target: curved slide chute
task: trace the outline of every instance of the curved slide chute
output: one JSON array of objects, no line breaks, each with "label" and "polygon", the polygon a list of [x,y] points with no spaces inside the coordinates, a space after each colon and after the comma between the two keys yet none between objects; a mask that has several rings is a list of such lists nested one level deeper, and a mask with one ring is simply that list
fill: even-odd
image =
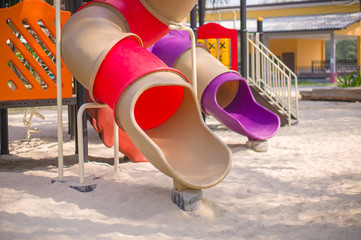
[{"label": "curved slide chute", "polygon": [[[199,104],[201,105],[203,112],[214,117],[228,128],[247,137],[251,140],[265,140],[270,138],[276,134],[280,126],[280,120],[278,116],[271,111],[256,102],[245,79],[240,76],[238,72],[232,71],[228,69],[219,61],[210,54],[207,48],[201,45],[197,45],[197,93]],[[173,67],[183,72],[188,79],[192,79],[192,71],[190,58],[191,54],[190,47],[191,45],[188,33],[179,31],[171,31],[169,34],[157,42],[152,48],[152,52],[166,63],[168,66]]]},{"label": "curved slide chute", "polygon": [[195,5],[196,0],[177,1],[173,0],[109,0],[105,1],[94,1],[82,7],[77,13],[73,15],[65,25],[62,32],[62,55],[65,63],[76,79],[89,90],[89,94],[92,100],[99,103],[106,103],[112,110],[118,126],[124,130],[143,155],[157,168],[165,174],[173,178],[175,187],[179,191],[189,188],[198,189],[208,188],[220,182],[229,172],[231,165],[231,152],[227,146],[208,129],[202,120],[199,107],[194,92],[182,73],[168,66],[158,58],[144,48],[150,46],[168,32],[168,25],[180,22]]}]

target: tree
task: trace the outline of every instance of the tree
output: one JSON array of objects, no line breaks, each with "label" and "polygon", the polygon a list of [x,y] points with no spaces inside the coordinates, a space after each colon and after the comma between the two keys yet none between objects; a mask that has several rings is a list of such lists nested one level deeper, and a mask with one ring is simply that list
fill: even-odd
[{"label": "tree", "polygon": [[[338,40],[336,44],[336,60],[344,60],[349,59],[347,60],[353,59],[353,60],[357,59],[357,39],[348,39],[346,40]],[[326,41],[325,44],[325,58],[326,60],[330,59],[330,41]]]}]

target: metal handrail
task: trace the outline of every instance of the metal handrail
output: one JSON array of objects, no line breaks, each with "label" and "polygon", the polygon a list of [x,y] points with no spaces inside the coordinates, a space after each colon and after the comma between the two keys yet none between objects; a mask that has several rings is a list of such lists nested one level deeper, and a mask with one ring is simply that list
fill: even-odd
[{"label": "metal handrail", "polygon": [[[282,112],[288,116],[288,124],[291,125],[292,114],[298,119],[298,94],[297,75],[291,70],[281,61],[264,45],[259,40],[259,33],[255,33],[254,37],[250,34],[248,34],[248,41],[247,50],[248,54],[247,63],[248,67],[247,72],[247,80],[251,83]],[[292,96],[291,86],[292,84],[292,78],[294,78],[295,84],[295,96]]]}]

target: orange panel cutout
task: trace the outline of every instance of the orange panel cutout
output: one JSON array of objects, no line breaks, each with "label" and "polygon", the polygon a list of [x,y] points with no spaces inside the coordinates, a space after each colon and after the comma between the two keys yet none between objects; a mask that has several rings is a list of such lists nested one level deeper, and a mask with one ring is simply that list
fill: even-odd
[{"label": "orange panel cutout", "polygon": [[[41,0],[25,0],[9,8],[0,9],[0,74],[0,101],[42,99],[47,99],[56,98],[56,66],[55,61],[56,57],[55,34],[55,8]],[[72,75],[62,63],[62,76],[63,98],[70,98],[72,95]],[[61,27],[71,16],[70,12],[61,11]]]}]

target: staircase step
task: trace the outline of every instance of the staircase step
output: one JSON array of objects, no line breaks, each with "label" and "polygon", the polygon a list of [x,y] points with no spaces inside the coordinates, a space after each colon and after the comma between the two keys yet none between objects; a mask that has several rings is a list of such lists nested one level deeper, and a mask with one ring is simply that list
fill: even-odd
[{"label": "staircase step", "polygon": [[265,107],[273,112],[278,115],[281,121],[281,126],[289,125],[288,124],[288,113],[287,113],[282,109],[279,108],[276,103],[271,100],[267,97],[266,93],[260,93],[258,89],[255,86],[251,85],[250,86],[251,90],[254,97],[258,103]]}]

